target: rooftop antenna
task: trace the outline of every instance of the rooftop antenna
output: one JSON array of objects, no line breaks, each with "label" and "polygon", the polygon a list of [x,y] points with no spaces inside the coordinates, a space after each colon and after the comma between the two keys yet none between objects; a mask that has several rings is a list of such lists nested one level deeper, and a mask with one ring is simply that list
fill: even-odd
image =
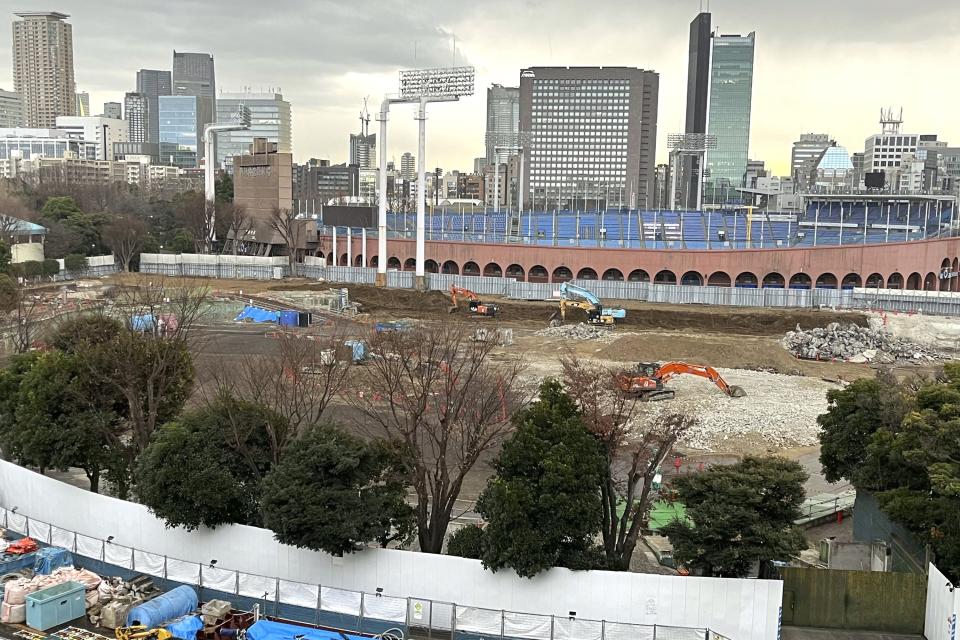
[{"label": "rooftop antenna", "polygon": [[368,104],[369,95],[363,98],[363,108],[360,114],[361,128],[361,133],[363,137],[367,137],[368,133],[368,129],[370,120],[370,116],[367,104]]}]

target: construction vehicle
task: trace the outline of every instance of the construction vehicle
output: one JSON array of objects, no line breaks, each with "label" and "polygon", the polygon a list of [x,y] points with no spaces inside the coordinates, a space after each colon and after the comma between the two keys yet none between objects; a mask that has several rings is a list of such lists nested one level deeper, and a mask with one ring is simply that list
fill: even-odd
[{"label": "construction vehicle", "polygon": [[476,293],[466,288],[450,285],[450,292],[452,305],[449,309],[450,314],[458,311],[458,296],[465,297],[468,301],[468,312],[471,317],[495,317],[499,309],[497,305],[484,303],[479,298]]},{"label": "construction vehicle", "polygon": [[728,384],[713,367],[689,364],[681,362],[667,362],[665,363],[639,363],[634,371],[624,371],[616,375],[616,381],[621,393],[645,401],[655,401],[671,399],[675,396],[674,390],[665,388],[665,384],[678,375],[692,375],[702,377],[712,381],[726,396],[734,398],[744,397],[746,393],[742,387]]},{"label": "construction vehicle", "polygon": [[[626,311],[621,308],[604,308],[599,298],[587,289],[565,282],[560,285],[560,306],[559,311],[562,323],[566,321],[566,313],[568,308],[575,308],[583,310],[587,316],[588,324],[612,327],[617,319],[623,319],[626,315]],[[551,315],[551,321],[555,319],[556,314]]]},{"label": "construction vehicle", "polygon": [[148,628],[143,625],[132,625],[134,626],[118,627],[115,630],[116,640],[168,640],[173,638],[172,634],[164,628]]}]

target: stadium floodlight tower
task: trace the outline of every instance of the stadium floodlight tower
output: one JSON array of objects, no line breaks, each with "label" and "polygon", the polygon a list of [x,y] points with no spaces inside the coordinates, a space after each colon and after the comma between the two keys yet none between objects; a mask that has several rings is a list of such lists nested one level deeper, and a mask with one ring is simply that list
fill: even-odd
[{"label": "stadium floodlight tower", "polygon": [[[524,149],[530,144],[531,136],[529,132],[491,132],[486,135],[486,143],[492,146],[494,151],[494,212],[499,214],[499,152],[503,151],[516,152],[518,156],[519,171],[518,182],[518,209],[522,214],[523,200]],[[505,178],[505,189],[507,189],[507,183]],[[507,201],[511,200],[507,195]]]},{"label": "stadium floodlight tower", "polygon": [[205,163],[204,179],[208,236],[206,244],[208,251],[210,246],[216,239],[214,227],[215,217],[215,138],[218,133],[231,131],[250,130],[251,117],[249,108],[241,104],[233,117],[233,122],[216,122],[205,125],[203,139],[204,143]]},{"label": "stadium floodlight tower", "polygon": [[386,251],[386,122],[390,103],[417,103],[419,107],[416,118],[419,124],[417,221],[416,234],[416,276],[418,288],[425,288],[425,237],[426,203],[425,175],[426,171],[425,142],[426,104],[432,102],[449,102],[474,93],[475,70],[472,66],[425,69],[400,70],[400,92],[398,97],[384,97],[379,118],[381,123],[380,158],[380,185],[381,189],[378,226],[378,265],[377,284],[385,284],[387,260]]},{"label": "stadium floodlight tower", "polygon": [[[676,192],[677,176],[680,172],[684,157],[693,157],[698,159],[697,194],[697,210],[702,210],[704,166],[707,151],[716,148],[717,140],[715,135],[699,133],[668,134],[668,145],[670,149],[671,170],[670,209],[676,210]],[[685,182],[690,182],[685,176]]]}]

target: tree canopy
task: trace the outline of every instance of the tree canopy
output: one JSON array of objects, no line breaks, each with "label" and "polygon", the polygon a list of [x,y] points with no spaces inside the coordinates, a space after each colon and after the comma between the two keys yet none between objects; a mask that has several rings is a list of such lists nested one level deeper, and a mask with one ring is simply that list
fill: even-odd
[{"label": "tree canopy", "polygon": [[400,451],[383,441],[365,442],[329,424],[314,427],[299,440],[290,444],[281,460],[266,477],[263,484],[262,509],[264,525],[273,531],[277,540],[283,543],[338,555],[359,550],[364,544],[375,541],[384,546],[394,540],[405,540],[412,535],[415,521],[413,508],[406,504],[407,474]]},{"label": "tree canopy", "polygon": [[705,576],[742,577],[747,575],[753,563],[790,559],[806,547],[802,532],[793,523],[800,515],[800,507],[805,497],[804,484],[808,475],[798,463],[777,457],[762,458],[748,457],[736,464],[714,466],[701,473],[679,477],[673,482],[678,498],[686,507],[687,520],[674,520],[662,530],[673,546],[675,556],[680,563]]},{"label": "tree canopy", "polygon": [[477,509],[488,523],[484,535],[482,562],[491,569],[513,568],[519,576],[529,577],[554,566],[581,569],[597,566],[601,556],[593,540],[600,530],[602,511],[599,488],[606,462],[599,443],[584,425],[574,402],[556,381],[547,381],[541,386],[539,400],[513,417],[516,431],[508,438],[493,465],[495,473],[477,502]]}]

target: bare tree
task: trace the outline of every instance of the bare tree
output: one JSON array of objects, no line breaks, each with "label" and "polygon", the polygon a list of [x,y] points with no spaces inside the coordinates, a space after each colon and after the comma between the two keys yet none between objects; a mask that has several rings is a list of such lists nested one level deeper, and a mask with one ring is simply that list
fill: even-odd
[{"label": "bare tree", "polygon": [[[697,423],[695,418],[679,412],[654,417],[641,410],[642,401],[621,394],[616,383],[616,372],[600,365],[587,363],[569,355],[562,358],[563,382],[568,394],[577,402],[585,424],[597,437],[602,444],[607,458],[607,471],[600,487],[603,505],[602,537],[605,555],[612,569],[628,570],[640,533],[648,524],[650,509],[655,496],[654,479],[679,439]],[[618,513],[622,502],[623,512]]]},{"label": "bare tree", "polygon": [[[212,363],[206,376],[208,381],[201,390],[208,403],[225,394],[268,407],[284,418],[283,424],[268,426],[273,462],[277,463],[287,445],[301,436],[313,425],[320,421],[329,404],[343,388],[347,380],[350,360],[337,357],[338,348],[343,346],[343,337],[338,331],[331,335],[310,337],[279,333],[279,353],[273,357],[245,356],[239,361],[223,359]],[[238,433],[242,433],[243,425],[237,425]]]},{"label": "bare tree", "polygon": [[15,284],[15,301],[16,305],[13,319],[16,323],[16,328],[12,338],[15,353],[25,353],[34,347],[34,343],[42,333],[42,318],[44,307],[41,295],[28,289],[22,281]]},{"label": "bare tree", "polygon": [[124,272],[129,272],[131,262],[134,256],[138,254],[142,248],[148,234],[147,224],[138,216],[130,215],[119,215],[114,217],[110,223],[103,228],[102,236],[106,244],[122,263]]},{"label": "bare tree", "polygon": [[410,330],[378,333],[370,341],[371,358],[369,363],[358,369],[355,382],[346,389],[345,397],[363,418],[362,425],[372,429],[372,433],[404,446],[410,459],[410,481],[418,500],[416,512],[420,550],[440,554],[452,512],[465,478],[483,454],[498,447],[511,428],[510,417],[523,400],[517,384],[524,365],[518,357],[495,363],[492,358],[493,344],[470,341],[470,332],[465,324],[449,322]]},{"label": "bare tree", "polygon": [[223,202],[216,205],[217,212],[216,225],[222,228],[226,239],[221,253],[225,251],[229,245],[234,256],[238,255],[239,247],[245,240],[254,227],[252,219],[247,213],[243,206],[230,202]]},{"label": "bare tree", "polygon": [[292,210],[274,207],[268,222],[268,227],[279,236],[287,248],[288,258],[291,275],[295,275],[296,258],[298,249],[305,239],[305,220],[299,219]]},{"label": "bare tree", "polygon": [[192,236],[196,253],[207,253],[209,249],[209,238],[211,234],[211,217],[208,210],[208,204],[203,193],[197,192],[190,192],[183,195],[178,204],[176,211],[177,220]]}]

